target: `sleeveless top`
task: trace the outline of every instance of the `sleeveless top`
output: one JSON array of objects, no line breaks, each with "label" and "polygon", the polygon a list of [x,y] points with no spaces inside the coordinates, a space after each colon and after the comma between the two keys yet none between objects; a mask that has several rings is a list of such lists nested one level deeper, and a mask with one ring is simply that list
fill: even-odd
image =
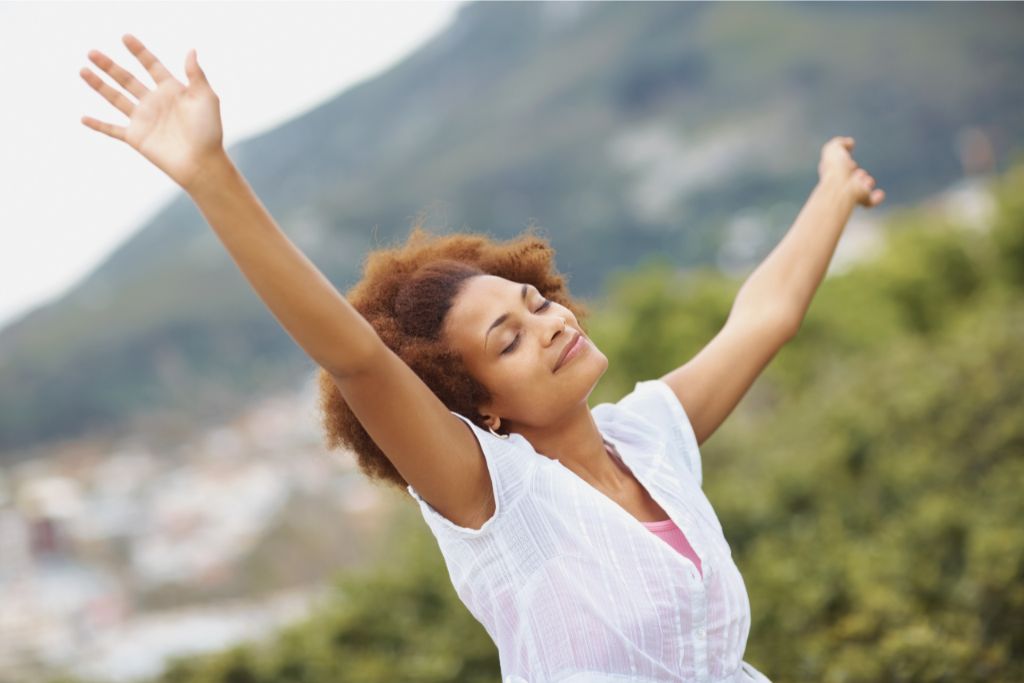
[{"label": "sleeveless top", "polygon": [[691,425],[672,389],[659,379],[638,382],[632,391],[616,403],[599,403],[591,412],[604,439],[613,445],[624,463],[687,539],[698,562],[691,561],[632,515],[558,461],[538,453],[522,435],[512,433],[508,439],[499,438],[457,413],[477,438],[489,469],[496,511],[479,529],[459,526],[434,509],[411,485],[407,487],[438,544],[457,595],[497,645],[503,683],[570,682],[606,683],[670,681],[701,683],[770,683],[769,679],[742,659],[750,627],[750,606],[745,586],[714,510],[703,492],[700,453]]}]

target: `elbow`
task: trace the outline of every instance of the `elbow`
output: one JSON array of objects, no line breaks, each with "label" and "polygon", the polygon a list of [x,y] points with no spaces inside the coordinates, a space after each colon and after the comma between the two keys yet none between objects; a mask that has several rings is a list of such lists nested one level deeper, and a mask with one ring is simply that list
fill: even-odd
[{"label": "elbow", "polygon": [[795,337],[801,326],[804,317],[796,311],[786,308],[779,308],[769,311],[762,311],[757,320],[756,326],[765,334],[777,340],[780,346]]},{"label": "elbow", "polygon": [[729,315],[730,320],[734,319],[748,328],[753,328],[786,342],[795,337],[802,325],[805,309],[798,304],[790,301],[786,298],[775,296],[769,297],[761,296],[753,297],[757,290],[746,291],[746,284],[736,299]]},{"label": "elbow", "polygon": [[734,310],[730,317],[742,322],[745,327],[756,330],[763,336],[776,340],[779,346],[786,343],[797,335],[804,317],[796,310],[781,307],[771,308],[763,307],[755,312],[748,308],[738,312]]},{"label": "elbow", "polygon": [[379,366],[381,353],[389,350],[382,344],[380,348],[349,354],[346,358],[339,360],[335,359],[328,363],[320,363],[320,366],[332,376],[339,379],[346,379],[363,375],[375,367]]},{"label": "elbow", "polygon": [[786,311],[779,316],[775,324],[784,341],[788,342],[796,336],[799,331],[803,321],[804,316],[792,311]]},{"label": "elbow", "polygon": [[357,344],[337,345],[345,351],[340,355],[335,352],[321,359],[317,360],[317,364],[333,377],[341,379],[359,376],[380,365],[382,353],[390,353],[390,349],[379,338],[374,335]]}]

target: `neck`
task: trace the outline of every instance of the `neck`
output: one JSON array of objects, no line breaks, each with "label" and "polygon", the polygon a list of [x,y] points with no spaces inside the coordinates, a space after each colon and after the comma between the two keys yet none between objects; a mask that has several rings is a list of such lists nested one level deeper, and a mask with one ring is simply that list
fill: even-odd
[{"label": "neck", "polygon": [[510,425],[510,429],[525,437],[537,452],[549,458],[557,460],[590,484],[603,490],[618,491],[629,483],[630,478],[608,452],[603,438],[585,401],[555,423],[538,428],[525,425]]}]

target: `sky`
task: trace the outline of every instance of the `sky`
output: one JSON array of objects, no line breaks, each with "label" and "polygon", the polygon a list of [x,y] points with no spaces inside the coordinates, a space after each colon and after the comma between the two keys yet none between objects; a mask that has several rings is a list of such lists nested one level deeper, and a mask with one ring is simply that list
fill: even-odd
[{"label": "sky", "polygon": [[191,47],[220,99],[226,147],[275,126],[310,109],[348,87],[385,71],[451,23],[461,2],[49,2],[0,0],[0,66],[5,92],[0,104],[0,329],[32,309],[62,295],[96,267],[180,190],[177,185],[127,145],[89,129],[79,121],[84,114],[119,125],[127,120],[79,77],[81,67],[91,67],[106,78],[86,57],[89,50],[98,49],[151,85],[148,76],[120,40],[124,33],[133,33],[184,83],[184,58]]}]

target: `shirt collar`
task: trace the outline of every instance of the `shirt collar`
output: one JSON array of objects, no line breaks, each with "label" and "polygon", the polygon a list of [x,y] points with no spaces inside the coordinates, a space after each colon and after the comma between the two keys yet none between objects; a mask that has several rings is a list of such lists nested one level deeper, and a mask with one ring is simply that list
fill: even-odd
[{"label": "shirt collar", "polygon": [[592,409],[595,421],[605,438],[614,443],[620,455],[630,469],[636,472],[639,467],[645,473],[651,470],[661,453],[665,446],[657,436],[653,428],[636,415],[613,403],[602,403]]}]

